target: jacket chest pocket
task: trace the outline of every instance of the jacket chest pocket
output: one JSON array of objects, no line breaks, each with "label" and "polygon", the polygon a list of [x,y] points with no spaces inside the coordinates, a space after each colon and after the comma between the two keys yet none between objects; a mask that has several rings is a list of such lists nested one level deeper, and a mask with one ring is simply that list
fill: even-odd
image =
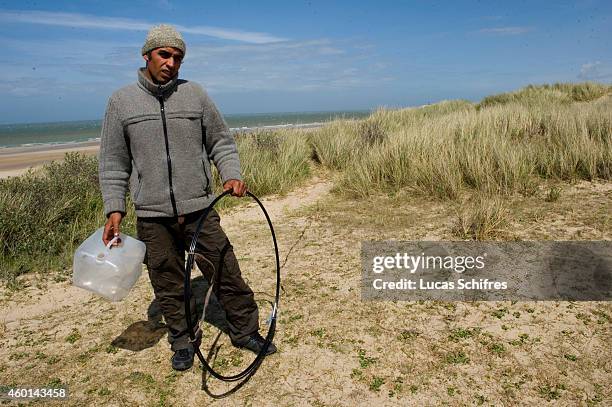
[{"label": "jacket chest pocket", "polygon": [[[195,167],[191,168],[199,174],[201,188],[206,193],[210,187],[210,168],[205,147],[205,128],[203,127],[202,112],[198,111],[183,111],[179,112],[171,112],[167,114],[168,129],[171,147],[174,146],[172,155],[176,155],[177,160],[194,160]],[[190,174],[192,181],[195,174]]]},{"label": "jacket chest pocket", "polygon": [[179,112],[167,112],[166,117],[169,135],[176,135],[182,138],[189,138],[199,142],[202,138],[202,112],[196,111],[183,111]]},{"label": "jacket chest pocket", "polygon": [[169,146],[171,153],[175,194],[178,199],[193,199],[207,195],[211,189],[211,171],[205,147],[205,131],[202,120],[202,112],[171,112],[167,114]]}]

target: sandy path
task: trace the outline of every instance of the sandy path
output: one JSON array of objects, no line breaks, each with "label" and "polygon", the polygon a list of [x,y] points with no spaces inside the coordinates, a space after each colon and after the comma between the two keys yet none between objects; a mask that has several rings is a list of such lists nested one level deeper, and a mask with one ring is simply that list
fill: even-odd
[{"label": "sandy path", "polygon": [[[78,354],[68,355],[73,351],[64,338],[78,337],[76,344],[99,350],[101,346],[112,350],[111,354],[129,352],[139,360],[130,360],[130,371],[149,365],[151,357],[163,360],[165,370],[169,366],[168,359],[171,354],[165,342],[159,335],[164,335],[164,329],[160,330],[145,328],[145,333],[154,334],[154,347],[136,352],[116,349],[108,344],[131,337],[131,327],[143,325],[153,297],[147,274],[144,274],[127,298],[118,303],[112,303],[71,285],[69,281],[53,282],[50,278],[41,283],[32,275],[25,280],[26,288],[17,292],[9,292],[4,287],[0,293],[0,358],[7,361],[22,357],[26,352],[13,353],[12,349],[26,346],[33,341],[36,345],[38,361],[47,363],[51,369],[44,373],[44,377],[58,375],[66,383],[68,373],[60,374],[54,365],[61,356],[55,356],[58,352],[69,358],[79,358]],[[315,179],[312,183],[291,194],[281,197],[268,197],[262,200],[273,222],[281,228],[286,213],[315,202],[327,194],[332,184],[328,182]],[[224,227],[229,236],[238,235],[253,226],[253,222],[263,221],[263,215],[255,204],[249,204],[223,216]],[[76,399],[71,405],[83,405],[90,396],[82,384],[70,385]],[[41,379],[35,380],[22,378],[19,372],[23,369],[18,366],[14,372],[20,384],[42,385]],[[130,400],[142,405],[147,405],[146,396],[141,394]],[[95,380],[103,390],[108,377],[104,375]],[[190,388],[198,383],[198,379],[189,375],[186,379]],[[284,247],[294,243],[280,237],[281,253]],[[205,394],[197,391],[195,404],[200,404]],[[77,364],[67,369],[86,374]],[[241,236],[249,240],[250,232]],[[0,364],[0,371],[6,370],[6,366]],[[240,235],[236,244],[241,247]],[[142,332],[137,332],[136,337],[142,337]],[[249,260],[243,262],[248,269]],[[35,335],[37,339],[29,339]],[[125,330],[120,336],[115,336]]]},{"label": "sandy path", "polygon": [[[329,193],[332,185],[329,181],[324,181],[317,178],[313,178],[308,185],[293,192],[286,196],[270,196],[260,199],[273,223],[277,220],[281,220],[288,213],[299,208],[311,205]],[[239,227],[241,223],[248,222],[259,217],[265,217],[260,208],[254,201],[245,207],[241,207],[227,216],[223,217],[223,227],[228,228]]]},{"label": "sandy path", "polygon": [[[31,276],[26,284],[33,284],[23,291],[12,294],[10,300],[1,302],[0,315],[0,322],[4,323],[7,328],[18,327],[20,321],[36,319],[44,315],[56,312],[65,307],[73,306],[95,297],[86,291],[73,286],[68,282],[50,283],[42,289],[35,285],[36,276]],[[315,179],[309,185],[284,197],[270,196],[261,200],[274,224],[281,221],[287,211],[312,204],[330,191],[331,183]],[[244,224],[260,217],[259,222],[263,222],[264,216],[259,207],[254,203],[234,209],[231,214],[227,214],[222,217],[223,226],[229,236],[235,233],[239,233]]]}]

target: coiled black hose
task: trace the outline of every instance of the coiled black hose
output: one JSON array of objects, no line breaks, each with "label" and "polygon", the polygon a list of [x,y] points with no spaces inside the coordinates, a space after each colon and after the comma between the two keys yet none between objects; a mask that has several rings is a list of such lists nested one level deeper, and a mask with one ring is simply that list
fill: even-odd
[{"label": "coiled black hose", "polygon": [[[271,220],[265,208],[258,198],[247,190],[246,194],[250,197],[258,204],[265,216],[269,226],[274,245],[276,265],[276,281],[275,299],[269,321],[269,329],[265,339],[264,345],[251,364],[238,374],[227,376],[221,374],[215,371],[207,362],[202,353],[196,340],[196,335],[191,317],[190,302],[191,294],[191,271],[194,265],[197,240],[205,220],[216,204],[225,196],[231,193],[231,190],[227,190],[214,199],[210,205],[205,209],[200,218],[196,227],[189,250],[185,266],[184,294],[185,312],[189,335],[191,341],[194,345],[195,351],[204,368],[214,377],[222,381],[231,382],[243,379],[255,373],[261,364],[272,341],[275,333],[280,293],[280,264],[278,246],[275,234]],[[221,280],[213,277],[212,284]],[[217,267],[216,273],[220,272],[221,267]]]}]

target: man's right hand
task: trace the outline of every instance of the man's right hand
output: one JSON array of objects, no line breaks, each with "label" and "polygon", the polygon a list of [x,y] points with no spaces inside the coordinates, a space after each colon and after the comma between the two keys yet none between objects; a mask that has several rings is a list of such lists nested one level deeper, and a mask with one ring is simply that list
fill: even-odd
[{"label": "man's right hand", "polygon": [[[112,212],[109,216],[106,223],[104,227],[103,237],[103,241],[106,246],[115,236],[119,236],[120,230],[120,224],[124,215],[120,212]],[[117,246],[120,241],[116,241],[112,246]]]}]

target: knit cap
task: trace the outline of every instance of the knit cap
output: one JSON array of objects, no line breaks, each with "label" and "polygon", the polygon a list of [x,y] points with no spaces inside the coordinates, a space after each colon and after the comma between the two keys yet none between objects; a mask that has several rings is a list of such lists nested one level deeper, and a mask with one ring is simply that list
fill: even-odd
[{"label": "knit cap", "polygon": [[184,41],[180,33],[171,25],[162,24],[157,26],[153,26],[148,33],[144,44],[142,48],[142,55],[148,54],[146,53],[157,48],[166,47],[173,47],[179,49],[185,54],[186,48]]}]

